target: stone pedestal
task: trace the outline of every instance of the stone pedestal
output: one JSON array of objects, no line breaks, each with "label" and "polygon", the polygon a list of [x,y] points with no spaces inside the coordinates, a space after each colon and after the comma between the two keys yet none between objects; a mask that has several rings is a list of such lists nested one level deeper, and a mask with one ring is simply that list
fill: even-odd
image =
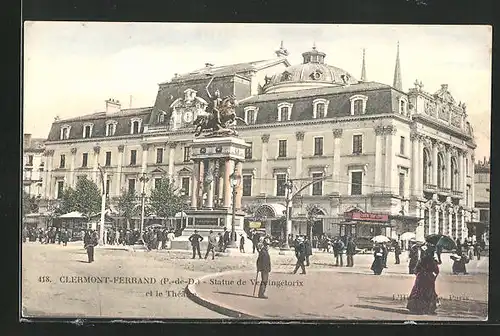
[{"label": "stone pedestal", "polygon": [[[235,217],[234,230],[236,234],[236,242],[235,246],[239,246],[240,234],[247,236],[244,230],[244,214],[241,209],[242,187],[242,164],[245,159],[245,150],[249,145],[243,140],[236,137],[195,138],[191,144],[191,158],[194,163],[194,174],[191,195],[192,200],[190,209],[185,211],[188,223],[181,236],[176,238],[172,244],[172,249],[192,249],[188,239],[196,230],[204,238],[200,248],[206,250],[209,231],[213,230],[214,234],[223,233],[225,227],[231,233],[233,212]],[[236,186],[231,186],[231,178],[233,174],[238,177]],[[247,239],[245,244],[247,249],[251,242]]]}]

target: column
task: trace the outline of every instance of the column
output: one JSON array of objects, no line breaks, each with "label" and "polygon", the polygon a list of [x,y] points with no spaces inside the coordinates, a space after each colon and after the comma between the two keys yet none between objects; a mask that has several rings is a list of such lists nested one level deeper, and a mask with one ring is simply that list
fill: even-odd
[{"label": "column", "polygon": [[265,180],[264,180],[267,176],[268,175],[267,171],[268,167],[267,168],[268,150],[268,144],[270,136],[269,134],[264,134],[261,136],[262,144],[262,157],[260,171],[261,171],[260,176],[262,180],[261,180],[259,184],[260,186],[260,193],[263,194],[267,194],[267,184]]},{"label": "column", "polygon": [[463,161],[464,163],[462,151],[463,150],[459,149],[456,151],[458,152],[457,159],[457,168],[459,172],[458,175],[457,190],[459,191],[463,191],[464,171],[464,166]]},{"label": "column", "polygon": [[410,139],[412,142],[412,170],[411,174],[412,178],[412,190],[411,195],[416,196],[420,196],[421,192],[419,191],[421,190],[419,181],[420,171],[420,166],[421,160],[419,160],[420,156],[419,155],[419,135],[414,132],[410,134]]},{"label": "column", "polygon": [[235,170],[238,177],[239,175],[239,182],[236,186],[235,204],[235,208],[236,210],[240,210],[242,206],[242,193],[243,189],[242,172],[242,163],[243,162],[239,161],[235,163]]},{"label": "column", "polygon": [[436,185],[437,187],[438,183],[437,179],[438,173],[437,175],[438,169],[438,151],[437,144],[435,140],[433,140],[432,147],[432,177],[431,184]]},{"label": "column", "polygon": [[453,218],[452,207],[448,208],[448,235],[451,236],[452,236],[453,228]]},{"label": "column", "polygon": [[150,145],[148,144],[143,144],[141,145],[142,149],[142,153],[141,158],[142,162],[141,167],[141,173],[145,173],[147,169],[148,156],[149,152]]},{"label": "column", "polygon": [[52,175],[51,175],[53,168],[53,160],[54,150],[47,150],[45,153],[47,160],[46,158],[45,167],[44,188],[44,194],[46,199],[52,199],[51,191]]},{"label": "column", "polygon": [[169,142],[168,145],[169,149],[168,174],[170,180],[172,180],[174,176],[174,169],[175,155],[175,151],[177,144],[178,143],[173,142]]},{"label": "column", "polygon": [[343,129],[334,129],[333,132],[334,139],[333,158],[333,170],[332,168],[333,173],[334,187],[334,192],[341,193],[342,186],[340,180],[341,165],[340,164],[340,156],[341,148],[340,144],[342,137],[343,133]]},{"label": "column", "polygon": [[396,128],[392,125],[388,125],[390,126],[386,126],[386,153],[385,160],[386,160],[385,164],[386,168],[385,173],[385,178],[384,185],[390,194],[394,193],[395,182],[398,176],[394,170],[394,167],[393,137],[396,132]]},{"label": "column", "polygon": [[435,223],[433,216],[433,206],[429,206],[428,209],[428,215],[429,213],[428,222],[428,232],[425,232],[425,235],[431,234],[434,230],[433,229],[434,221]]},{"label": "column", "polygon": [[119,145],[118,148],[118,152],[117,171],[117,178],[115,182],[116,183],[115,190],[115,195],[120,197],[121,193],[122,181],[122,169],[123,161],[124,149],[124,145]]},{"label": "column", "polygon": [[219,207],[223,206],[224,198],[224,186],[225,166],[225,161],[221,159],[218,161],[219,169],[218,179],[217,182],[219,183],[218,188],[218,196],[217,194],[218,200],[217,199],[218,204],[218,208]]},{"label": "column", "polygon": [[382,159],[384,145],[383,141],[384,127],[379,125],[379,126],[375,127],[375,136],[376,134],[375,143],[375,180],[374,185],[375,183],[374,191],[379,191],[379,192],[383,191],[384,187],[383,188],[384,182],[383,183],[384,177],[383,171],[384,173],[383,157]]},{"label": "column", "polygon": [[213,161],[209,161],[208,173],[212,175],[212,179],[209,184],[208,182],[207,185],[207,199],[206,208],[211,209],[213,208],[214,190],[214,184],[215,180],[214,171],[214,163]]},{"label": "column", "polygon": [[296,161],[295,174],[296,178],[301,178],[302,176],[302,172],[303,152],[303,144],[304,140],[305,132],[301,131],[297,131],[299,132],[296,132]]},{"label": "column", "polygon": [[93,171],[93,181],[98,185],[100,185],[99,175],[98,168],[99,162],[100,146],[94,146],[94,152]]},{"label": "column", "polygon": [[439,233],[439,206],[435,206],[435,222],[434,233],[437,234]]},{"label": "column", "polygon": [[465,211],[463,210],[461,210],[461,219],[460,223],[462,236],[461,237],[462,241],[463,240],[467,237],[468,230],[467,232],[467,227],[465,223]]},{"label": "column", "polygon": [[[470,198],[471,206],[469,207],[474,208],[475,206],[475,182],[474,177],[475,171],[474,173],[475,167],[475,156],[473,155],[472,154],[471,159],[472,168],[470,168],[471,184],[471,189]],[[471,221],[473,220],[471,217]]]},{"label": "column", "polygon": [[[226,159],[224,169],[224,179],[223,177],[224,182],[223,203],[223,207],[227,209],[229,209],[231,205],[231,201],[232,193],[230,182],[230,175],[232,174],[233,170],[232,164],[232,160],[228,159]],[[261,182],[261,185],[265,185],[265,183]]]},{"label": "column", "polygon": [[445,156],[446,164],[446,169],[445,186],[446,188],[450,188],[451,190],[451,181],[453,174],[453,173],[451,170],[451,149],[449,145],[446,145],[446,152]]},{"label": "column", "polygon": [[200,170],[201,172],[203,168],[203,164],[202,161],[195,161],[194,164],[194,170],[192,179],[191,192],[191,209],[197,209],[198,207],[199,184],[199,180]]},{"label": "column", "polygon": [[68,186],[73,187],[73,184],[75,172],[75,161],[76,157],[77,149],[76,147],[72,148],[71,149],[70,170],[69,172],[68,179]]}]

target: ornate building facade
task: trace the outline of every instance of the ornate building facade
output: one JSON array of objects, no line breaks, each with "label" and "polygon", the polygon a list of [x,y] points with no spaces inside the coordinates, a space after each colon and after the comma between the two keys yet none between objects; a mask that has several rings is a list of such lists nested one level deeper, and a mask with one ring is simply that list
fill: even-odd
[{"label": "ornate building facade", "polygon": [[43,174],[45,162],[44,161],[44,154],[45,148],[44,143],[45,139],[37,138],[32,138],[32,134],[23,134],[23,190],[31,196],[37,197],[42,195],[43,187]]},{"label": "ornate building facade", "polygon": [[472,219],[474,200],[474,135],[467,118],[465,104],[457,104],[445,84],[434,94],[424,91],[421,81],[406,93],[402,90],[398,48],[393,86],[367,80],[364,57],[361,80],[342,69],[325,63],[326,54],[314,48],[302,54],[302,64],[291,65],[286,58],[288,52],[281,46],[274,59],[216,67],[210,64],[190,73],[176,76],[170,81],[160,84],[154,107],[122,109],[119,102],[109,99],[104,112],[54,122],[46,144],[47,168],[45,172],[43,196],[48,199],[58,198],[66,186],[73,186],[80,175],[86,175],[97,181],[99,164],[108,172],[107,191],[112,196],[119,195],[123,189],[139,189],[139,178],[143,172],[151,176],[145,188],[147,194],[162,175],[167,175],[189,194],[193,189],[193,174],[190,144],[193,138],[193,120],[204,111],[210,100],[206,87],[210,75],[215,78],[209,90],[218,90],[222,97],[232,95],[240,102],[236,113],[249,124],[236,127],[241,137],[249,144],[242,169],[243,208],[251,219],[265,224],[266,230],[279,235],[288,191],[292,194],[292,233],[304,233],[312,227],[313,234],[350,234],[361,236],[384,234],[396,237],[407,230],[421,235],[440,232],[461,239],[468,235],[466,222]]},{"label": "ornate building facade", "polygon": [[486,156],[483,161],[478,161],[475,165],[474,198],[475,204],[475,208],[478,212],[478,221],[469,225],[471,230],[474,235],[476,240],[483,240],[488,247],[489,245],[490,212],[490,192],[491,184],[490,186],[491,168],[490,159],[486,160]]}]

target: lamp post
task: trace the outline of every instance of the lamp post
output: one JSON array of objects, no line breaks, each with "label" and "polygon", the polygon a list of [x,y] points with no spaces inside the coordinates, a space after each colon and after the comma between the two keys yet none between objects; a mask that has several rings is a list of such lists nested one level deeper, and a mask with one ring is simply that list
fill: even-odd
[{"label": "lamp post", "polygon": [[282,247],[282,249],[286,250],[290,249],[290,247],[288,243],[288,236],[291,232],[288,232],[288,227],[291,226],[290,209],[290,204],[292,200],[293,182],[290,178],[285,183],[285,187],[286,197],[285,201],[286,205],[285,216],[286,221],[285,222],[285,231],[284,243]]},{"label": "lamp post", "polygon": [[[182,208],[181,211],[181,228],[183,231],[184,227],[184,208]],[[186,195],[186,191],[183,189],[181,189],[180,192],[181,197],[184,202],[184,196]]]},{"label": "lamp post", "polygon": [[236,245],[236,241],[237,239],[235,230],[236,212],[236,198],[237,188],[239,185],[241,181],[241,176],[238,175],[235,167],[235,171],[231,174],[230,179],[230,181],[232,189],[232,208],[231,229],[231,237],[228,248],[229,247],[235,247]]},{"label": "lamp post", "polygon": [[101,206],[100,228],[99,233],[99,245],[103,245],[105,244],[104,237],[104,233],[105,213],[106,191],[106,186],[107,174],[105,170],[99,165],[98,168],[100,172],[102,184]]},{"label": "lamp post", "polygon": [[140,235],[139,239],[142,243],[143,241],[144,219],[145,213],[145,195],[146,197],[145,188],[146,184],[149,180],[149,178],[146,173],[143,173],[141,177],[139,179],[142,183],[141,203],[141,216],[140,231]]}]

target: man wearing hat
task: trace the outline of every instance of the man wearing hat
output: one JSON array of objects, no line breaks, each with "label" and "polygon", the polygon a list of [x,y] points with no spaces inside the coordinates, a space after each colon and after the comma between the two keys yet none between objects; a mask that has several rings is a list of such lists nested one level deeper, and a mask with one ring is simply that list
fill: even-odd
[{"label": "man wearing hat", "polygon": [[205,255],[205,259],[207,259],[210,252],[212,252],[212,260],[214,260],[215,252],[215,248],[217,245],[217,235],[214,234],[212,229],[209,232],[208,241],[208,245],[207,250]]},{"label": "man wearing hat", "polygon": [[240,240],[239,249],[241,253],[245,253],[244,245],[245,243],[245,238],[242,233],[241,235],[240,233]]},{"label": "man wearing hat", "polygon": [[267,299],[267,296],[265,296],[265,292],[267,285],[269,277],[269,273],[271,272],[271,263],[270,256],[268,250],[269,241],[266,237],[262,242],[257,248],[259,253],[256,264],[257,268],[257,273],[261,272],[261,280],[259,288],[258,297],[260,298]]},{"label": "man wearing hat", "polygon": [[193,253],[192,259],[195,259],[196,253],[198,254],[200,260],[202,258],[201,256],[200,247],[200,243],[203,239],[203,237],[199,235],[197,230],[194,230],[194,233],[188,238],[191,243],[192,247]]},{"label": "man wearing hat", "polygon": [[229,232],[226,227],[224,227],[223,240],[223,251],[221,252],[225,252],[230,241],[230,236]]},{"label": "man wearing hat", "polygon": [[298,271],[299,267],[303,270],[301,274],[306,274],[306,272],[304,262],[306,258],[306,251],[305,247],[304,240],[301,236],[297,240],[295,247],[295,254],[297,259],[297,263],[293,272],[294,275]]},{"label": "man wearing hat", "polygon": [[409,262],[408,266],[409,270],[409,274],[415,274],[415,268],[418,262],[419,258],[419,247],[416,240],[412,238],[409,242],[410,244],[410,248],[408,258],[409,256]]}]

